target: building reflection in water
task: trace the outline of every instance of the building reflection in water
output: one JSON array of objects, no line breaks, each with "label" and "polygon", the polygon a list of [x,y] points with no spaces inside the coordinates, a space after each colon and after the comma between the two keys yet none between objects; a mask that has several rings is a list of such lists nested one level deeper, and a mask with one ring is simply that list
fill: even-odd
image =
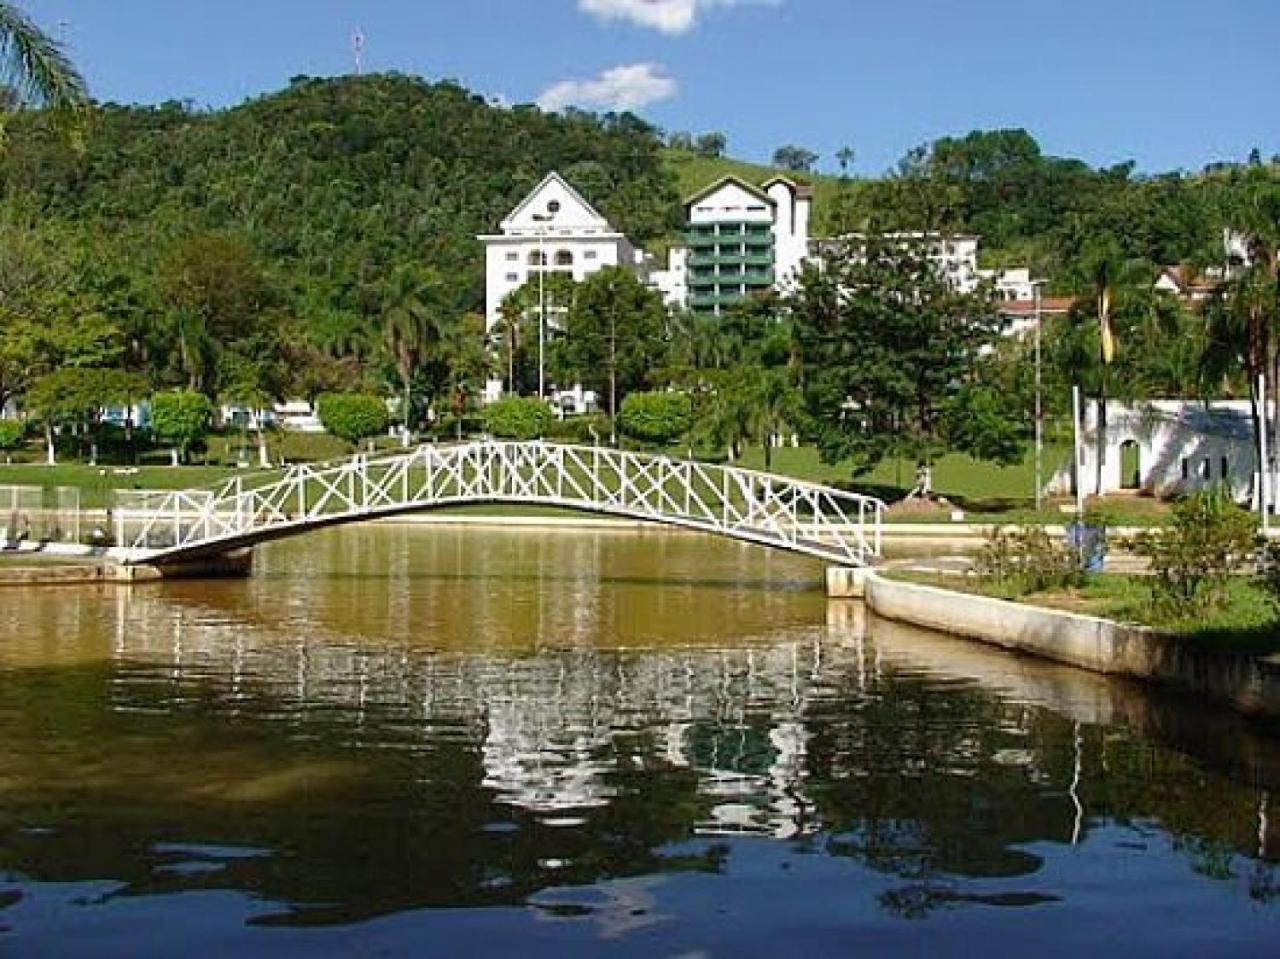
[{"label": "building reflection in water", "polygon": [[[603,806],[616,797],[619,762],[642,769],[653,755],[669,766],[696,770],[712,806],[695,831],[708,835],[741,833],[790,838],[812,828],[805,786],[806,715],[808,700],[834,672],[867,673],[859,644],[829,649],[816,630],[790,641],[743,645],[737,649],[599,650],[583,646],[580,637],[534,655],[464,654],[410,644],[378,645],[311,631],[303,637],[244,623],[208,607],[171,603],[160,594],[141,591],[119,597],[111,686],[113,707],[121,712],[215,708],[235,717],[252,701],[251,713],[297,724],[320,713],[359,746],[430,750],[444,741],[473,747],[482,759],[483,783],[499,800],[569,825],[572,812]],[[598,633],[583,604],[573,604],[584,636]]]}]

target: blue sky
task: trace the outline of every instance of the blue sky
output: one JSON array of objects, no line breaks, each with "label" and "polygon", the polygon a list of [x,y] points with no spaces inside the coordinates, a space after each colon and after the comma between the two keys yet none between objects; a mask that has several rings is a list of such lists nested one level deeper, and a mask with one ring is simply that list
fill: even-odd
[{"label": "blue sky", "polygon": [[1142,170],[1195,169],[1214,159],[1242,159],[1255,144],[1268,156],[1280,152],[1280,2],[1274,0],[647,0],[24,0],[19,4],[67,44],[98,99],[147,103],[179,98],[220,107],[282,87],[293,74],[332,75],[352,70],[351,32],[358,25],[366,37],[365,68],[457,79],[477,92],[517,102],[577,103],[598,109],[621,103],[668,130],[723,130],[734,156],[760,160],[784,143],[799,143],[820,153],[827,168],[841,145],[853,145],[860,173],[881,173],[915,143],[976,128],[1026,126],[1048,151],[1104,165],[1134,158]]}]

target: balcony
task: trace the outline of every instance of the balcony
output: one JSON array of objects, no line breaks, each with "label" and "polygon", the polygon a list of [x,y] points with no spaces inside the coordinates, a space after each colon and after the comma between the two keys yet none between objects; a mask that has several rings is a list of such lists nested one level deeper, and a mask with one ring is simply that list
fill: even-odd
[{"label": "balcony", "polygon": [[756,252],[726,254],[712,253],[703,253],[691,254],[688,265],[691,271],[719,266],[733,265],[772,268],[774,264],[772,251]]}]

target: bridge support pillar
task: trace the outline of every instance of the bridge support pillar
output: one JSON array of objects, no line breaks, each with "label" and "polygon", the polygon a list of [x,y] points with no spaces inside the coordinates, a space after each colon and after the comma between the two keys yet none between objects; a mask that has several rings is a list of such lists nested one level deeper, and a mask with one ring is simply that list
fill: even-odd
[{"label": "bridge support pillar", "polygon": [[253,558],[253,549],[242,549],[234,552],[167,564],[122,566],[117,568],[118,579],[134,582],[186,578],[228,578],[249,576],[252,572]]},{"label": "bridge support pillar", "polygon": [[826,569],[826,590],[829,598],[850,599],[860,599],[864,598],[865,580],[869,570],[862,567],[847,567],[831,566]]}]

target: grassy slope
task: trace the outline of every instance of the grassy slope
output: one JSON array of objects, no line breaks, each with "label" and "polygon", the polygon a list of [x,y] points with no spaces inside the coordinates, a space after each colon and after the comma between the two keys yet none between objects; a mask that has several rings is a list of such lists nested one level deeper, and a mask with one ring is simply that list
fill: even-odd
[{"label": "grassy slope", "polygon": [[819,175],[794,174],[771,167],[727,158],[710,158],[686,151],[667,149],[663,151],[664,163],[676,178],[681,201],[724,176],[735,175],[757,186],[777,175],[784,175],[800,183],[812,185],[815,189],[815,210],[819,216],[831,207],[840,186],[839,178]]}]

